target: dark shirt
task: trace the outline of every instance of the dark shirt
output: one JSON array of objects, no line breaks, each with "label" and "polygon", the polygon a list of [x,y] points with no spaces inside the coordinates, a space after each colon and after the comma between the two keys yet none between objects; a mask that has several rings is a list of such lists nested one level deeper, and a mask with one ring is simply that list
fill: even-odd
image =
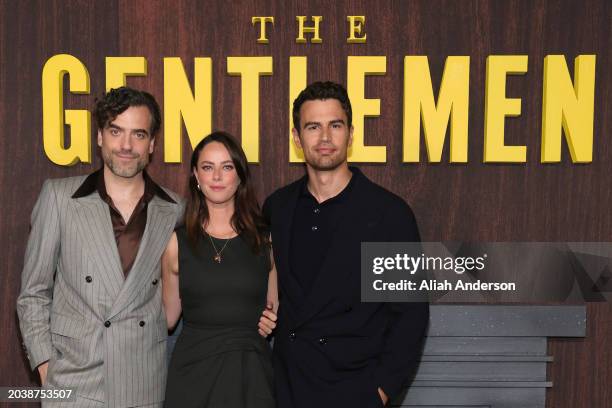
[{"label": "dark shirt", "polygon": [[338,195],[319,203],[308,189],[306,181],[302,186],[297,202],[292,225],[290,252],[290,270],[300,285],[305,295],[310,292],[313,283],[323,264],[332,238],[338,215],[345,211],[348,204],[350,192],[354,182],[353,176],[347,185]]},{"label": "dark shirt", "polygon": [[87,177],[83,183],[72,196],[72,198],[77,198],[89,195],[97,191],[100,197],[109,207],[111,221],[123,272],[126,278],[135,260],[143,234],[145,230],[147,219],[147,210],[148,204],[153,198],[156,195],[165,200],[174,203],[175,201],[149,177],[147,173],[143,171],[143,176],[145,184],[144,193],[136,205],[129,219],[126,223],[121,214],[114,204],[111,197],[107,193],[105,186],[103,169],[100,169]]}]

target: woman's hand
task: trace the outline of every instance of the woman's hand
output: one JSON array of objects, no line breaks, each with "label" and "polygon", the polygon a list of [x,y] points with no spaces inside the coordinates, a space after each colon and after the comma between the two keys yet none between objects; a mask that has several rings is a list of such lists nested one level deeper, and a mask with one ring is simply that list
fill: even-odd
[{"label": "woman's hand", "polygon": [[275,307],[274,302],[268,301],[265,310],[263,311],[258,324],[258,332],[262,337],[266,337],[270,335],[276,326],[277,316],[275,312]]}]

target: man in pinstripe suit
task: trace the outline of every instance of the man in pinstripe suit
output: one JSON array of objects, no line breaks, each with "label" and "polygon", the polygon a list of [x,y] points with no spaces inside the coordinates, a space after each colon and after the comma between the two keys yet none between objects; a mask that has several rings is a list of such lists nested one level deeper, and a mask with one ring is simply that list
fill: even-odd
[{"label": "man in pinstripe suit", "polygon": [[110,91],[97,101],[94,114],[99,128],[97,138],[104,164],[102,169],[90,175],[45,181],[32,215],[30,235],[26,251],[21,290],[17,303],[21,331],[31,367],[39,371],[42,383],[45,387],[74,389],[78,402],[64,404],[71,407],[103,406],[114,407],[161,406],[166,378],[166,350],[167,328],[161,300],[160,257],[182,213],[183,204],[176,194],[156,185],[145,172],[161,121],[158,104],[150,94],[125,87]]}]

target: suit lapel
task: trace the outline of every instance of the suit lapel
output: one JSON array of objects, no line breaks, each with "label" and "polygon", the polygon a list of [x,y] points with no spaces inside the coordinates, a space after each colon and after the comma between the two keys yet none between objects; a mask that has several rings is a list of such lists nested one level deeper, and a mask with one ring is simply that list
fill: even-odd
[{"label": "suit lapel", "polygon": [[112,306],[111,313],[109,319],[117,314],[136,297],[143,286],[155,279],[154,274],[159,270],[154,266],[161,261],[161,257],[176,223],[176,204],[170,203],[156,196],[148,203],[147,212],[147,223],[132,267]]},{"label": "suit lapel", "polygon": [[275,250],[275,255],[278,261],[277,270],[279,274],[279,285],[283,286],[284,291],[292,295],[286,299],[293,302],[296,310],[303,301],[304,294],[302,289],[298,282],[291,272],[289,259],[293,221],[295,211],[299,194],[303,184],[307,181],[305,176],[295,186],[295,188],[290,192],[288,197],[282,208],[282,211],[279,217],[280,222],[273,223],[278,226],[273,233],[272,239]]},{"label": "suit lapel", "polygon": [[110,218],[110,213],[107,204],[103,202],[97,192],[88,196],[75,199],[75,223],[79,234],[82,238],[83,244],[87,249],[87,253],[92,257],[94,263],[101,272],[101,279],[103,284],[111,299],[116,298],[124,282],[124,276],[121,265],[118,251],[112,228],[112,222]]}]

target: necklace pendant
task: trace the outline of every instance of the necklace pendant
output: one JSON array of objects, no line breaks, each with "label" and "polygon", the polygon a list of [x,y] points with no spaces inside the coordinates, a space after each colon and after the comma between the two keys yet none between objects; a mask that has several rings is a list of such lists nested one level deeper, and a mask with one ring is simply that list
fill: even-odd
[{"label": "necklace pendant", "polygon": [[213,257],[213,258],[215,262],[220,263],[221,263],[222,259],[220,255],[221,254],[218,254]]}]

